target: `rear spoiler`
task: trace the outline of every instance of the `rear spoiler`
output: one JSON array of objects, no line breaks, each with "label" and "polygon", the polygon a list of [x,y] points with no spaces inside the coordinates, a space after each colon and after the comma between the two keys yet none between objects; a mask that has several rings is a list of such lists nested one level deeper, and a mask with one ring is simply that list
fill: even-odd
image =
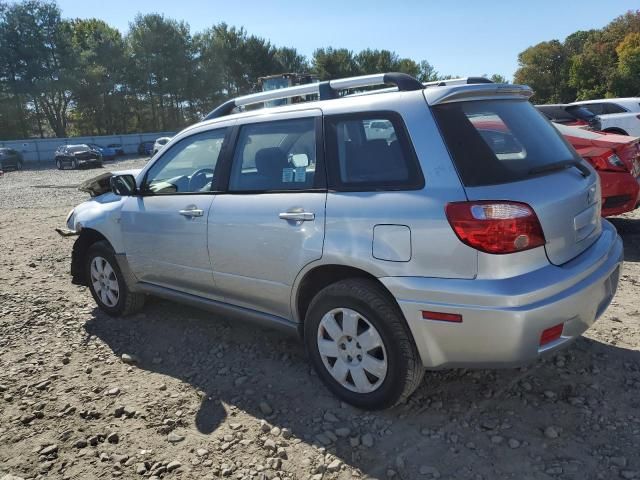
[{"label": "rear spoiler", "polygon": [[508,98],[525,100],[531,97],[533,93],[532,89],[525,85],[502,84],[490,83],[485,83],[481,84],[474,84],[454,85],[449,88],[429,89],[425,89],[424,94],[429,105],[434,105],[461,101],[478,100],[484,100],[496,98],[503,99]]}]

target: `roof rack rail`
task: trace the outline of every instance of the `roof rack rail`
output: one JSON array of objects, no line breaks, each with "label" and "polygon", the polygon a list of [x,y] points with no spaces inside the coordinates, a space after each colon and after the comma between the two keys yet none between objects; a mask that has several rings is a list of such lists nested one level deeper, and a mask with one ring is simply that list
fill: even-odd
[{"label": "roof rack rail", "polygon": [[357,88],[388,84],[395,85],[399,91],[405,91],[420,90],[426,87],[413,77],[407,74],[396,72],[387,73],[376,74],[338,79],[261,92],[238,97],[225,102],[206,115],[202,120],[209,120],[228,115],[237,107],[274,100],[309,95],[318,95],[320,100],[324,100],[338,98],[340,91]]},{"label": "roof rack rail", "polygon": [[465,77],[442,80],[427,82],[423,84],[425,87],[438,86],[450,86],[454,85],[475,84],[490,83],[494,83],[493,81],[485,77],[475,77]]}]

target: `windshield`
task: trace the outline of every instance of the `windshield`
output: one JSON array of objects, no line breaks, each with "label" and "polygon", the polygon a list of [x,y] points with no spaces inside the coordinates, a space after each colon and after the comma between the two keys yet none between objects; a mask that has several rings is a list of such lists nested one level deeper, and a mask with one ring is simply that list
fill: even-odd
[{"label": "windshield", "polygon": [[88,148],[89,147],[83,145],[81,146],[76,146],[70,147],[68,148],[69,152],[74,153],[82,152],[87,150]]},{"label": "windshield", "polygon": [[524,179],[543,166],[579,159],[560,134],[529,102],[514,100],[487,100],[482,101],[456,102],[433,107],[434,113],[452,157],[463,182],[468,187],[512,182]]}]

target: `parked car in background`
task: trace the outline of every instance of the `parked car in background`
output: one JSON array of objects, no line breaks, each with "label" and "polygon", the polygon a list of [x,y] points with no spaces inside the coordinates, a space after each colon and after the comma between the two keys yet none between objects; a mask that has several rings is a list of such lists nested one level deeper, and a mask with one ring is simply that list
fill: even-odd
[{"label": "parked car in background", "polygon": [[123,147],[121,144],[113,143],[111,144],[109,144],[108,147],[114,149],[116,153],[116,155],[120,156],[124,156],[125,154],[125,152]]},{"label": "parked car in background", "polygon": [[78,144],[76,145],[62,145],[55,151],[55,159],[56,167],[59,169],[71,168],[76,169],[82,166],[103,167],[103,162],[101,154],[86,144]]},{"label": "parked car in background", "polygon": [[12,148],[0,148],[0,169],[5,170],[11,169],[18,170],[22,170],[24,161],[22,154],[18,151]]},{"label": "parked car in background", "polygon": [[139,155],[150,155],[153,153],[154,145],[155,141],[143,141],[145,142],[141,142],[138,146],[137,151]]},{"label": "parked car in background", "polygon": [[161,137],[157,139],[156,139],[154,143],[153,150],[152,154],[154,155],[162,149],[171,139],[171,137]]},{"label": "parked car in background", "polygon": [[103,161],[112,160],[116,157],[117,153],[115,149],[111,147],[99,145],[99,144],[90,143],[86,144],[94,150],[97,151],[102,155]]},{"label": "parked car in background", "polygon": [[616,133],[622,135],[628,135],[640,137],[640,98],[620,98],[616,99],[611,99],[591,100],[575,102],[568,105],[573,106],[581,106],[586,108],[597,116],[599,124],[593,127],[597,130],[609,133]]},{"label": "parked car in background", "polygon": [[[226,101],[197,124],[178,133],[140,172],[118,174],[109,179],[110,190],[71,210],[62,235],[78,235],[70,258],[73,283],[87,285],[98,307],[111,316],[126,315],[140,309],[149,294],[215,311],[223,317],[242,317],[300,334],[319,379],[340,399],[365,409],[385,408],[403,401],[420,385],[425,368],[516,366],[569,346],[601,316],[615,295],[623,259],[622,241],[611,224],[600,217],[600,187],[596,173],[528,101],[533,92],[527,86],[478,83],[466,78],[426,85],[405,74],[389,73],[335,80],[258,93]],[[320,100],[234,114],[235,108],[304,94],[317,95]],[[342,91],[386,84],[396,87],[365,96],[341,96]]]},{"label": "parked car in background", "polygon": [[557,128],[575,149],[581,157],[588,161],[596,169],[601,181],[602,213],[604,217],[622,214],[637,208],[640,201],[640,138],[589,131],[579,128],[556,124]]},{"label": "parked car in background", "polygon": [[548,104],[546,105],[536,105],[534,106],[550,120],[555,123],[566,125],[597,127],[597,116],[587,108],[585,106],[561,104]]}]

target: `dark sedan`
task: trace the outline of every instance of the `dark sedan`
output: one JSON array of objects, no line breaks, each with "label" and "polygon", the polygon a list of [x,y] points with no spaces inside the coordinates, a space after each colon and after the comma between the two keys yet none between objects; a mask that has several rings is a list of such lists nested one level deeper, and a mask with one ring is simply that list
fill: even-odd
[{"label": "dark sedan", "polygon": [[71,168],[76,169],[82,166],[93,166],[99,168],[103,166],[103,161],[102,156],[99,152],[92,149],[87,144],[81,144],[77,145],[63,145],[58,148],[55,153],[55,160],[57,169]]},{"label": "dark sedan", "polygon": [[6,170],[10,169],[21,170],[23,167],[23,158],[21,153],[14,149],[10,148],[0,148],[0,170]]}]

